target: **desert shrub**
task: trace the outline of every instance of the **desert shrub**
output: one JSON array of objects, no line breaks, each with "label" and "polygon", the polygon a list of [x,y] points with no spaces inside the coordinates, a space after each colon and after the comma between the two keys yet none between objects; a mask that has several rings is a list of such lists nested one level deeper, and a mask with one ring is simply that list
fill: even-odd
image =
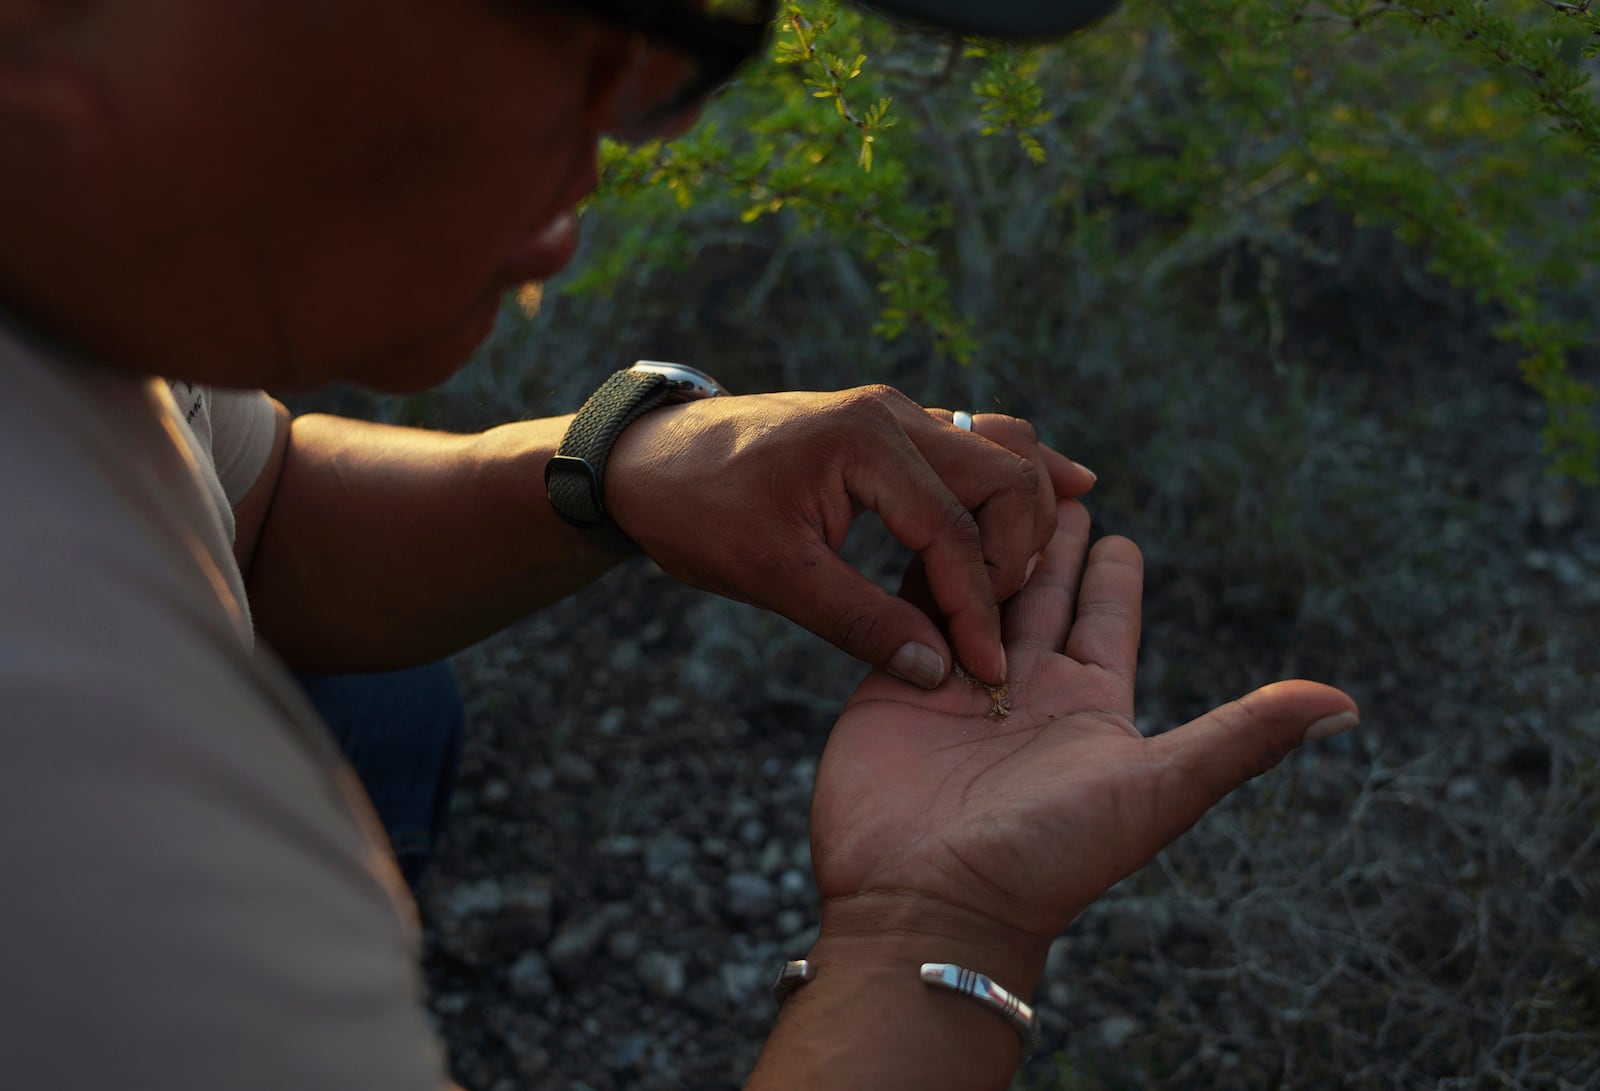
[{"label": "desert shrub", "polygon": [[1600,240],[1589,213],[1600,146],[1600,116],[1586,88],[1585,27],[1541,5],[1214,0],[1134,1],[1102,25],[1061,44],[1022,49],[916,34],[823,0],[785,0],[769,64],[755,68],[697,130],[676,144],[607,149],[605,189],[593,206],[594,258],[563,290],[632,299],[647,279],[700,260],[720,244],[768,249],[763,275],[729,290],[716,306],[755,310],[800,257],[852,302],[856,336],[876,335],[888,354],[929,353],[969,365],[964,380],[979,402],[1007,380],[1045,376],[1088,312],[1219,268],[1222,317],[1240,338],[1274,353],[1283,335],[1277,278],[1285,263],[1338,261],[1298,227],[1305,212],[1326,202],[1406,243],[1398,259],[1467,292],[1496,321],[1495,334],[1519,350],[1518,368],[1550,406],[1543,442],[1555,467],[1590,480],[1596,472],[1595,388],[1571,366],[1572,350],[1593,341],[1590,258]]}]

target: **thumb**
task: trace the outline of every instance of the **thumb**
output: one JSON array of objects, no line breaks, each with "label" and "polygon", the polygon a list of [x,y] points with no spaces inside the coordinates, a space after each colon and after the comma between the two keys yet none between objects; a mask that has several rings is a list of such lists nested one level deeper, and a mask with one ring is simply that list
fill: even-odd
[{"label": "thumb", "polygon": [[820,549],[808,565],[807,579],[773,591],[769,605],[845,652],[920,688],[933,689],[943,682],[950,668],[950,647],[929,614],[911,602],[888,593],[830,550]]},{"label": "thumb", "polygon": [[1178,776],[1189,812],[1184,828],[1195,821],[1218,800],[1248,780],[1271,769],[1304,742],[1328,737],[1356,727],[1360,713],[1352,697],[1333,687],[1300,679],[1271,684],[1209,712],[1181,727],[1151,739],[1151,743]]}]

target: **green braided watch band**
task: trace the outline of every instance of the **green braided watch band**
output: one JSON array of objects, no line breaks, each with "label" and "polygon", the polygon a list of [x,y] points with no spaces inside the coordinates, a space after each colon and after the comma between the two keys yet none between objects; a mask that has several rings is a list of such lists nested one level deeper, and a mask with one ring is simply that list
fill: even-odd
[{"label": "green braided watch band", "polygon": [[545,483],[551,506],[564,521],[579,529],[593,546],[611,555],[630,556],[642,551],[610,518],[604,503],[604,473],[609,456],[619,435],[642,414],[665,404],[725,394],[724,390],[706,374],[681,365],[640,361],[631,368],[612,374],[593,394],[574,417],[555,454],[545,466]]}]

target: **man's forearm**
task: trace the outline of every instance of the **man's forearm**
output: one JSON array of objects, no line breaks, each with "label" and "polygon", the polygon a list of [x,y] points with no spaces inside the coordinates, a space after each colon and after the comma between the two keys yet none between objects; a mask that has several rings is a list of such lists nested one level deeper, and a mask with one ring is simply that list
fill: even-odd
[{"label": "man's forearm", "polygon": [[296,668],[325,672],[395,669],[448,655],[591,582],[616,562],[593,549],[552,511],[546,498],[542,472],[570,417],[521,422],[468,437],[313,415],[295,418],[280,473],[246,577],[260,638]]}]

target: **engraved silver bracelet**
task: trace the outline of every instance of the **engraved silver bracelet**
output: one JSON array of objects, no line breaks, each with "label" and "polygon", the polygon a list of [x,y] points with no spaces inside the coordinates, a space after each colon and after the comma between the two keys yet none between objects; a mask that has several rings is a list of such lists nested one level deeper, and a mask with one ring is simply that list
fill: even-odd
[{"label": "engraved silver bracelet", "polygon": [[[1031,1006],[984,975],[954,964],[940,963],[923,963],[919,971],[921,979],[926,985],[952,991],[969,997],[998,1013],[1009,1022],[1022,1041],[1024,1062],[1037,1049],[1039,1042],[1038,1019]],[[786,961],[772,987],[773,996],[780,1004],[788,994],[816,977],[816,967],[807,960]]]}]

